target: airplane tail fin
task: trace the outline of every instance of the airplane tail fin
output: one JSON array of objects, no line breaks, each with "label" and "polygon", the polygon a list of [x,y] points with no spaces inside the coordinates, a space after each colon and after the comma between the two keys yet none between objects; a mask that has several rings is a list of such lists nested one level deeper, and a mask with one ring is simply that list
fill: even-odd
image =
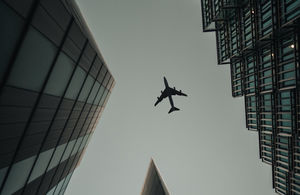
[{"label": "airplane tail fin", "polygon": [[172,107],[169,111],[168,113],[170,114],[170,113],[174,111],[178,111],[181,110],[175,107]]}]

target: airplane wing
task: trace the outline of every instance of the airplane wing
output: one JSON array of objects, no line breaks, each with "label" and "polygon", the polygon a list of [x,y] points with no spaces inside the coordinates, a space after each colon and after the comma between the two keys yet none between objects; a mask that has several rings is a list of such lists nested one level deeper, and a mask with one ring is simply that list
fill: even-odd
[{"label": "airplane wing", "polygon": [[167,97],[166,93],[167,92],[163,91],[160,96],[161,97],[157,97],[157,100],[154,105],[155,106],[163,100],[163,99]]},{"label": "airplane wing", "polygon": [[174,88],[176,87],[172,88],[171,88],[174,95],[184,96],[188,96],[180,90],[179,91]]}]

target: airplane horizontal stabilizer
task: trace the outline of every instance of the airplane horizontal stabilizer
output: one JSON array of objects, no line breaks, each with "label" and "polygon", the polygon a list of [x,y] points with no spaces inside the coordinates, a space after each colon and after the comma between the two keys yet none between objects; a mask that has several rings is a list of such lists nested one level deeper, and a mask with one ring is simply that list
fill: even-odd
[{"label": "airplane horizontal stabilizer", "polygon": [[170,114],[170,113],[174,111],[178,111],[181,110],[175,107],[172,107],[169,111],[168,113]]}]

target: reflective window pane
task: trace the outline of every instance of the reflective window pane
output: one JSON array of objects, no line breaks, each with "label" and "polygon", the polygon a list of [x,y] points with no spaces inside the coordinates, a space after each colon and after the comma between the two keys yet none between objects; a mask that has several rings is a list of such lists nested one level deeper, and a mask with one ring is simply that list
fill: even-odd
[{"label": "reflective window pane", "polygon": [[78,100],[81,101],[86,101],[86,99],[88,96],[93,84],[95,80],[89,75],[88,76],[83,87],[79,97]]},{"label": "reflective window pane", "polygon": [[66,93],[65,97],[71,99],[76,99],[77,96],[83,83],[84,79],[86,75],[86,72],[82,69],[79,67],[77,67],[73,76],[70,84]]},{"label": "reflective window pane", "polygon": [[29,173],[32,166],[36,157],[37,156],[33,156],[22,161],[15,163],[10,171],[4,187],[2,193],[2,195],[10,195],[20,189],[24,186]]},{"label": "reflective window pane", "polygon": [[101,98],[103,94],[105,88],[101,85],[96,98],[94,102],[94,104],[98,105]]},{"label": "reflective window pane", "polygon": [[26,37],[21,47],[19,54],[16,59],[15,63],[13,66],[12,71],[8,80],[8,84],[14,86],[18,87],[32,90],[36,91],[40,91],[47,74],[54,59],[55,53],[56,55],[57,48],[40,33],[34,29],[30,28]]},{"label": "reflective window pane", "polygon": [[59,195],[63,195],[66,189],[71,178],[73,172],[69,173],[69,174],[66,178],[63,185],[62,189],[60,191]]},{"label": "reflective window pane", "polygon": [[49,161],[54,150],[55,149],[51,149],[46,151],[40,154],[33,170],[29,179],[28,183],[32,182],[32,181],[40,176],[45,172]]},{"label": "reflective window pane", "polygon": [[87,103],[93,103],[93,99],[94,100],[98,90],[100,86],[100,85],[97,81],[94,85],[90,95],[87,101]]},{"label": "reflective window pane", "polygon": [[83,138],[83,135],[82,137],[78,138],[75,146],[72,152],[71,156],[75,154],[75,152],[76,154],[78,150]]},{"label": "reflective window pane", "polygon": [[60,53],[60,54],[53,70],[50,77],[46,87],[45,89],[45,93],[46,93],[58,96],[62,96],[63,93],[72,74],[73,68],[74,68],[74,64],[72,60],[67,56],[63,53]]},{"label": "reflective window pane", "polygon": [[72,150],[74,145],[76,141],[77,140],[71,140],[73,141],[69,142],[67,147],[65,151],[62,159],[61,162],[69,158],[70,154],[71,154],[71,150]]},{"label": "reflective window pane", "polygon": [[63,152],[65,147],[66,147],[66,144],[63,144],[57,147],[55,152],[53,156],[50,164],[47,170],[48,171],[58,165]]}]

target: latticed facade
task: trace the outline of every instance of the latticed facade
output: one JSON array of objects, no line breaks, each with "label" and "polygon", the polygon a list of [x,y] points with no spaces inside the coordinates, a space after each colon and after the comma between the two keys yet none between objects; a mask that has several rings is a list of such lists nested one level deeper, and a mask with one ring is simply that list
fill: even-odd
[{"label": "latticed facade", "polygon": [[71,0],[0,0],[0,7],[0,129],[0,195],[63,195],[75,169],[79,164],[89,141],[92,136],[115,82],[94,40],[85,23],[75,2]]},{"label": "latticed facade", "polygon": [[231,69],[232,97],[239,97],[244,96],[245,104],[246,126],[250,130],[258,132],[259,142],[259,153],[262,161],[272,166],[273,182],[273,187],[278,194],[300,194],[300,74],[299,70],[300,8],[300,0],[201,0],[202,10],[203,31],[207,32],[212,31],[216,33],[217,51],[218,64],[229,64]]}]

